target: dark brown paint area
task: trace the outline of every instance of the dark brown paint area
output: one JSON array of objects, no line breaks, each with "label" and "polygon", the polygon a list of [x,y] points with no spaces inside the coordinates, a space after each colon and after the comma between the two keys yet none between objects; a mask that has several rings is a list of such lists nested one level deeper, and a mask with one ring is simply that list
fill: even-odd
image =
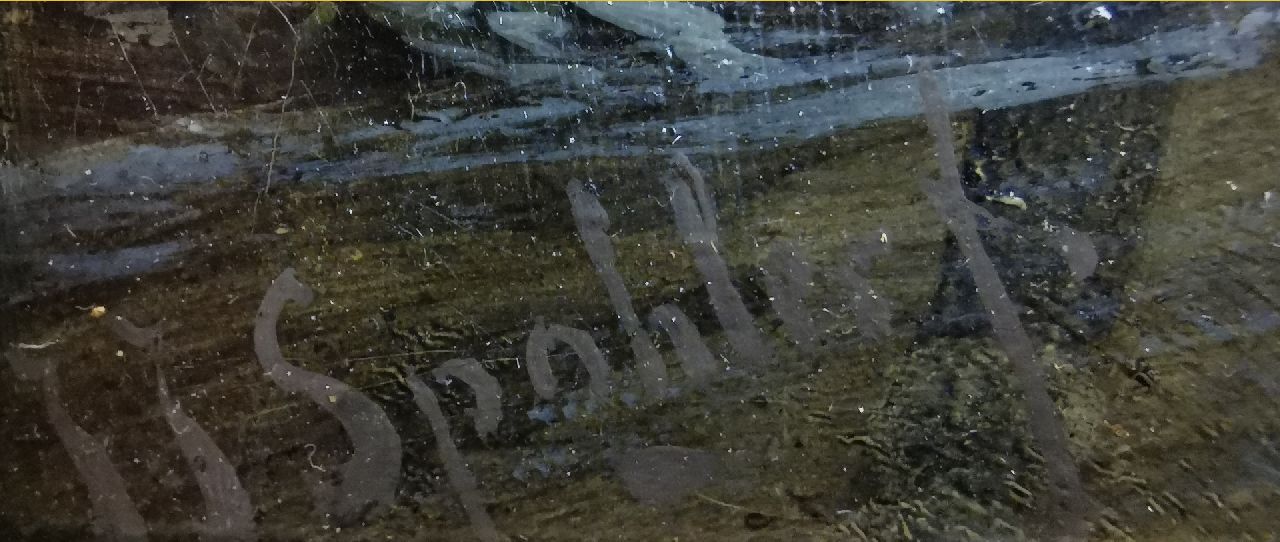
[{"label": "dark brown paint area", "polygon": [[[6,4],[0,95],[6,158],[0,171],[0,468],[0,536],[6,540],[187,539],[840,540],[1273,539],[1280,483],[1276,392],[1280,389],[1280,247],[1280,100],[1272,8],[1198,5],[944,5],[941,20],[887,5],[708,4],[676,21],[724,21],[682,37],[650,36],[629,17],[566,5],[477,4],[406,23],[363,4]],[[856,56],[876,69],[764,89],[763,79],[715,80],[690,52],[718,51],[736,63],[817,57],[816,70]],[[528,87],[487,75],[488,63],[593,66],[602,78],[585,87],[574,70]],[[1024,81],[1021,69],[1080,49],[1079,67],[1116,72],[1114,84],[1088,86],[1083,77]],[[929,62],[943,108],[924,116],[916,77]],[[538,39],[581,58],[540,57],[520,48],[518,39]],[[1122,46],[1190,49],[1134,63]],[[415,50],[415,38],[466,46],[452,56]],[[501,38],[500,18],[532,26],[529,35]],[[770,78],[802,77],[767,61]],[[1076,84],[1087,86],[1049,98],[1035,93]],[[973,105],[994,95],[1011,101],[996,108]]]}]

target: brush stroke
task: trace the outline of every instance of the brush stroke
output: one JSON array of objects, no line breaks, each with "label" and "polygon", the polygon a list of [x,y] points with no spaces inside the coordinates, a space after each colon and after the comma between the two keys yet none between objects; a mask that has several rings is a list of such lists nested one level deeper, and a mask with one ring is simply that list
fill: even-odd
[{"label": "brush stroke", "polygon": [[58,437],[71,457],[75,468],[87,487],[93,515],[93,530],[98,538],[116,541],[138,541],[147,539],[148,529],[135,504],[128,494],[125,482],[120,473],[113,465],[105,445],[74,422],[66,410],[60,397],[60,386],[56,371],[58,364],[52,363],[46,367],[42,380],[44,396],[49,419]]},{"label": "brush stroke", "polygon": [[709,451],[666,445],[657,445],[643,448],[625,450],[610,459],[611,465],[629,495],[641,503],[657,506],[670,506],[716,482],[722,468],[721,459]]},{"label": "brush stroke", "polygon": [[805,305],[805,300],[813,286],[813,273],[806,254],[794,241],[781,241],[772,245],[762,267],[764,285],[774,311],[782,321],[784,330],[801,351],[808,353],[814,351],[818,344],[818,335],[815,324]]},{"label": "brush stroke", "polygon": [[557,380],[550,366],[549,357],[557,342],[568,345],[588,373],[588,389],[591,396],[598,401],[607,400],[611,393],[611,371],[602,352],[588,332],[556,324],[547,326],[542,319],[538,318],[527,340],[526,347],[526,365],[529,376],[536,393],[545,401],[553,400],[558,390]]},{"label": "brush stroke", "polygon": [[291,393],[301,393],[340,421],[353,447],[351,459],[338,466],[337,487],[321,487],[321,504],[345,524],[353,523],[367,514],[372,514],[393,504],[399,479],[402,452],[400,439],[389,419],[377,404],[363,394],[338,380],[300,368],[285,362],[277,337],[277,324],[284,306],[291,301],[305,308],[315,297],[311,290],[298,281],[292,268],[287,268],[279,275],[267,291],[258,309],[253,336],[256,355],[267,376],[281,388]]},{"label": "brush stroke", "polygon": [[701,174],[683,154],[675,153],[672,158],[675,165],[689,177],[694,187],[665,175],[663,181],[668,189],[677,230],[683,243],[693,256],[695,264],[704,280],[713,309],[736,355],[749,366],[762,366],[773,358],[773,350],[753,323],[753,317],[746,308],[741,296],[732,283],[728,267],[720,253],[715,205],[712,197]]},{"label": "brush stroke", "polygon": [[473,418],[476,431],[481,436],[490,435],[496,431],[502,418],[502,389],[496,378],[491,374],[475,359],[465,358],[448,360],[431,372],[439,382],[456,377],[474,390],[476,408],[468,408],[464,411]]},{"label": "brush stroke", "polygon": [[1083,280],[1093,275],[1099,262],[1099,256],[1093,243],[1087,235],[1064,225],[1058,225],[1051,237],[1054,247],[1065,260],[1071,273],[1076,280]]},{"label": "brush stroke", "polygon": [[892,305],[882,293],[879,293],[863,273],[869,273],[874,259],[889,252],[888,244],[879,240],[887,237],[878,234],[875,239],[853,245],[849,251],[848,263],[837,268],[835,272],[836,279],[845,287],[847,299],[854,312],[857,328],[864,338],[873,342],[887,338],[893,334],[891,322],[892,316]]},{"label": "brush stroke", "polygon": [[922,181],[923,190],[957,241],[965,258],[983,304],[988,310],[995,335],[1013,366],[1016,383],[1024,394],[1028,415],[1028,429],[1045,460],[1048,473],[1051,504],[1049,516],[1060,521],[1057,537],[1070,540],[1083,540],[1088,532],[1089,498],[1082,485],[1078,469],[1070,452],[1067,434],[1048,390],[1043,367],[1035,358],[1035,348],[1019,321],[1017,308],[1009,297],[993,263],[982,245],[976,218],[964,193],[952,137],[952,130],[946,101],[933,74],[925,71],[917,79],[926,121],[934,137],[941,182]]},{"label": "brush stroke", "polygon": [[717,374],[716,360],[696,326],[683,311],[673,304],[664,304],[652,310],[649,317],[650,326],[665,331],[672,343],[685,375],[691,386],[695,388],[703,386]]},{"label": "brush stroke", "polygon": [[469,518],[473,531],[477,538],[485,542],[503,540],[486,509],[477,488],[477,481],[466,465],[462,456],[452,438],[448,424],[435,393],[419,378],[413,374],[408,374],[405,380],[413,394],[414,400],[421,413],[427,420],[432,430],[440,456],[444,463],[450,485],[458,496]]},{"label": "brush stroke", "polygon": [[[163,415],[174,434],[180,450],[190,467],[203,497],[205,512],[205,518],[195,525],[203,540],[251,541],[257,539],[253,518],[255,511],[248,494],[241,485],[234,466],[205,430],[193,419],[182,411],[178,402],[172,399],[163,371],[157,366],[159,412]],[[136,325],[124,316],[114,316],[108,326],[118,338],[153,355],[158,354],[162,347],[162,322],[145,328]]]},{"label": "brush stroke", "polygon": [[203,540],[250,541],[257,540],[253,519],[255,511],[248,494],[241,485],[234,466],[209,435],[197,422],[182,411],[179,403],[172,398],[163,372],[157,371],[157,390],[161,413],[174,433],[177,442],[195,477],[203,498],[205,507],[205,518],[196,526]]},{"label": "brush stroke", "polygon": [[162,337],[161,325],[160,323],[144,328],[134,324],[126,318],[121,316],[115,316],[110,319],[108,326],[117,337],[129,344],[149,352],[154,352],[159,349]]},{"label": "brush stroke", "polygon": [[651,399],[665,398],[668,386],[668,377],[664,362],[649,336],[642,327],[623,278],[616,265],[616,253],[607,231],[610,225],[608,214],[595,195],[587,191],[580,181],[575,180],[566,185],[573,215],[581,238],[595,269],[605,286],[612,307],[619,318],[621,327],[628,338],[637,366],[637,371],[647,396]]}]

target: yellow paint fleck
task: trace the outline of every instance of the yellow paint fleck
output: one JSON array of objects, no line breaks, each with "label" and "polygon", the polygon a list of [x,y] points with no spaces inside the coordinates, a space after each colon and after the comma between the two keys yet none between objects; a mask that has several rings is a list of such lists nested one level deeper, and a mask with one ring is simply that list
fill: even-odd
[{"label": "yellow paint fleck", "polygon": [[1130,433],[1121,425],[1117,423],[1113,423],[1103,420],[1104,424],[1110,429],[1115,436],[1122,438],[1126,438],[1130,436]]},{"label": "yellow paint fleck", "polygon": [[1021,210],[1026,210],[1027,206],[1026,201],[1017,196],[1011,195],[1001,195],[988,198],[992,201],[1019,208]]}]

